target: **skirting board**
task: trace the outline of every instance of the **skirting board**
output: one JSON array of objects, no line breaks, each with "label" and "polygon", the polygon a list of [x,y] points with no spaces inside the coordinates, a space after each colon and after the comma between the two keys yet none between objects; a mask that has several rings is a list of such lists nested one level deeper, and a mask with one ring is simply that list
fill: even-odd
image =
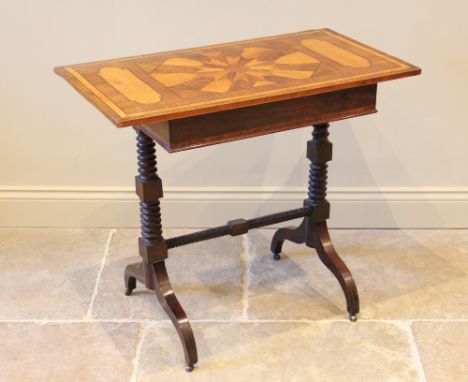
[{"label": "skirting board", "polygon": [[[330,227],[335,228],[468,228],[468,188],[332,188],[327,195],[332,207],[331,212]],[[80,187],[0,187],[0,227],[139,227],[138,201],[132,189],[127,187],[98,188]],[[201,228],[219,225],[236,218],[248,218],[299,207],[307,192],[301,188],[171,188],[167,187],[162,202],[163,225],[168,228],[183,227]],[[295,224],[290,222],[285,225]]]}]

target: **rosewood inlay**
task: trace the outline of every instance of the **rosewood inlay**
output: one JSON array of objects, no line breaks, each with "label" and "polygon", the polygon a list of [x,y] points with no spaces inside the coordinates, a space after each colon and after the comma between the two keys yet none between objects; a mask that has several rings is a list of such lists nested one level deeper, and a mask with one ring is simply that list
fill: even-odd
[{"label": "rosewood inlay", "polygon": [[197,48],[61,67],[55,69],[62,76],[118,126],[152,123],[249,106],[318,94],[375,83],[386,80],[418,74],[419,69],[405,62],[354,41],[328,29],[322,29]]}]

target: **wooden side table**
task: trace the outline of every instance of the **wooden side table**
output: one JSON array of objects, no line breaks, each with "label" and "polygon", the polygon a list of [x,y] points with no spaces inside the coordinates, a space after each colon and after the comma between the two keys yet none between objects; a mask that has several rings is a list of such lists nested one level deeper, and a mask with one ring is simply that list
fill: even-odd
[{"label": "wooden side table", "polygon": [[[319,29],[290,34],[184,50],[60,67],[54,69],[118,127],[133,126],[137,133],[138,173],[136,177],[136,192],[140,199],[141,231],[139,250],[142,261],[125,268],[126,295],[131,295],[137,280],[153,291],[177,330],[184,350],[187,371],[191,371],[198,359],[196,345],[191,326],[171,286],[165,264],[169,249],[226,235],[241,235],[252,229],[303,217],[302,223],[297,228],[282,228],[276,231],[271,244],[274,259],[279,260],[283,242],[289,240],[316,249],[319,257],[334,275],[343,289],[351,322],[356,320],[359,307],[358,293],[352,275],[333,247],[326,223],[330,208],[326,198],[327,164],[332,158],[332,145],[328,139],[329,122],[375,112],[377,82],[420,74],[419,68],[327,29]],[[170,152],[174,152],[277,132],[312,125],[312,140],[307,142],[307,157],[311,160],[307,198],[300,208],[255,218],[230,220],[227,224],[193,233],[167,239],[163,237],[160,208],[163,189],[156,167],[155,141]]]}]

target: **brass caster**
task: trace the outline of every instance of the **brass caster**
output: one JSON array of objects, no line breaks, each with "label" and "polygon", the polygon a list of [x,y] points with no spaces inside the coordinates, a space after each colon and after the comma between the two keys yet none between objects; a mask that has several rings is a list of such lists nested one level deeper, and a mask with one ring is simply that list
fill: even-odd
[{"label": "brass caster", "polygon": [[126,297],[127,296],[133,295],[132,294],[133,289],[127,289],[125,293]]},{"label": "brass caster", "polygon": [[357,315],[350,314],[349,317],[350,321],[352,322],[356,322],[357,320]]},{"label": "brass caster", "polygon": [[279,258],[281,258],[279,253],[274,253],[273,257],[275,261],[276,260],[277,261],[281,259]]},{"label": "brass caster", "polygon": [[188,364],[190,365],[186,365],[185,367],[185,371],[188,372],[192,372],[194,368],[194,365]]}]

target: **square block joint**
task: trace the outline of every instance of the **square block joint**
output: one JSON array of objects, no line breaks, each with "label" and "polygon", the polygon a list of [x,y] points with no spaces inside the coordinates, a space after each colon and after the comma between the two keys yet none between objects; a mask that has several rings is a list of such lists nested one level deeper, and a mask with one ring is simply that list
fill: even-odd
[{"label": "square block joint", "polygon": [[311,139],[307,143],[307,158],[314,163],[325,163],[332,160],[332,143],[328,141],[324,142],[319,145],[315,144]]},{"label": "square block joint", "polygon": [[139,239],[139,251],[140,255],[146,263],[153,263],[163,261],[168,258],[168,250],[166,241],[162,240],[155,243],[150,244],[146,244],[141,236]]},{"label": "square block joint", "polygon": [[330,205],[328,201],[326,200],[323,201],[319,204],[313,204],[309,199],[305,199],[304,201],[304,205],[305,207],[310,206],[314,206],[312,215],[309,216],[312,221],[316,222],[320,222],[328,219],[330,215]]},{"label": "square block joint", "polygon": [[230,235],[232,236],[236,236],[244,234],[248,232],[249,230],[249,224],[247,220],[243,219],[236,219],[234,220],[228,221],[227,225],[230,227]]},{"label": "square block joint", "polygon": [[153,202],[158,200],[162,198],[163,196],[162,180],[158,177],[153,178],[149,180],[143,181],[137,176],[135,178],[135,185],[136,193],[142,202]]}]

